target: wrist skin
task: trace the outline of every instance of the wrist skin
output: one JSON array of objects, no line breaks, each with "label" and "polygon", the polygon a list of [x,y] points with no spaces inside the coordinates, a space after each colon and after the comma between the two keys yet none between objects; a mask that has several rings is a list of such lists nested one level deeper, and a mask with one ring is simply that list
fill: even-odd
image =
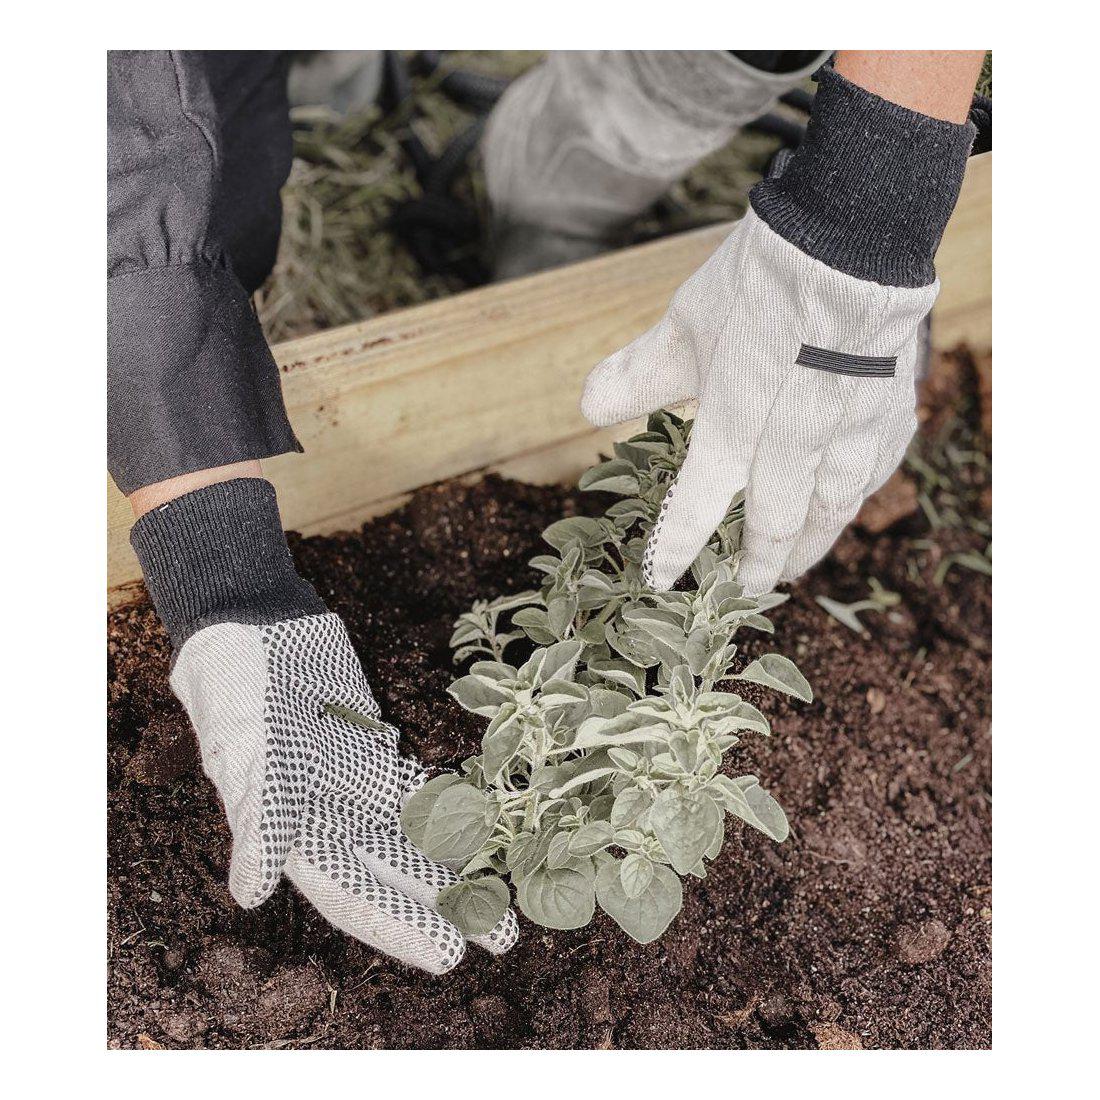
[{"label": "wrist skin", "polygon": [[249,460],[181,475],[137,489],[128,496],[135,519],[139,519],[147,512],[181,496],[216,483],[241,478],[254,478],[259,479],[263,477],[261,465],[258,460]]},{"label": "wrist skin", "polygon": [[828,66],[817,74],[818,87],[805,140],[780,177],[759,182],[749,194],[753,210],[771,229],[810,256],[853,277],[899,287],[924,287],[935,281],[934,255],[958,196],[976,128],[971,124],[935,118],[889,101],[850,81]]}]

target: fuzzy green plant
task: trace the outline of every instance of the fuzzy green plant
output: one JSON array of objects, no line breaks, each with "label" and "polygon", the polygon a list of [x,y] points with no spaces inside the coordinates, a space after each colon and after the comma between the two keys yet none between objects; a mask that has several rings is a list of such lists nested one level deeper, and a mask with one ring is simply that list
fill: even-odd
[{"label": "fuzzy green plant", "polygon": [[479,755],[464,761],[460,773],[434,777],[409,799],[402,814],[403,831],[428,855],[457,869],[461,880],[440,893],[438,909],[468,935],[487,932],[510,904],[509,879],[521,911],[548,929],[577,929],[592,920],[597,904],[633,938],[645,944],[659,937],[682,907],[682,875],[701,877],[723,846],[727,813],[781,843],[789,833],[784,811],[753,775],[730,776],[719,769],[743,734],[770,735],[767,717],[723,684],[738,680],[766,686],[810,702],[811,687],[790,660],[772,652],[738,668],[736,634],[744,628],[772,632],[766,612],[786,598],[778,594],[747,599],[736,579],[744,505],[739,498],[691,569],[690,585],[662,594],[642,583],[641,556],[665,495],[685,457],[692,424],[662,411],[650,417],[646,432],[615,446],[615,457],[586,471],[579,487],[620,496],[601,518],[571,517],[552,524],[542,535],[551,550],[529,563],[543,576],[539,589],[476,604],[458,620],[452,639],[456,661],[473,663],[448,690],[462,707],[488,720]]}]

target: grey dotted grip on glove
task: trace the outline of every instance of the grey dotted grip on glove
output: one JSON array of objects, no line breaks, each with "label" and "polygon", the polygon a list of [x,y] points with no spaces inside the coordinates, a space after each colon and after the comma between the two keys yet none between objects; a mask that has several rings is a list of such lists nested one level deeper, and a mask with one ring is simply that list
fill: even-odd
[{"label": "grey dotted grip on glove", "polygon": [[[428,859],[401,835],[400,805],[426,778],[419,765],[397,752],[398,732],[383,720],[342,622],[294,572],[270,483],[242,478],[195,491],[141,518],[132,537],[156,605],[177,647],[170,680],[198,735],[204,769],[222,798],[233,841],[228,887],[235,900],[247,909],[264,903],[284,874],[332,925],[390,956],[434,974],[446,973],[462,959],[467,938],[434,908],[438,891],[457,880],[453,871]],[[518,939],[517,920],[510,909],[491,932],[470,939],[493,954],[505,953]]]}]

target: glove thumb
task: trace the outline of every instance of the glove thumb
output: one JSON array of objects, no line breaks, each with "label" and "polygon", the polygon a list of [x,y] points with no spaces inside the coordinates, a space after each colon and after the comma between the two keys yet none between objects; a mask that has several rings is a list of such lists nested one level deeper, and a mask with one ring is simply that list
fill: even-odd
[{"label": "glove thumb", "polygon": [[596,366],[587,378],[581,403],[582,415],[595,426],[603,427],[629,420],[697,395],[698,371],[693,345],[673,307],[658,324]]}]

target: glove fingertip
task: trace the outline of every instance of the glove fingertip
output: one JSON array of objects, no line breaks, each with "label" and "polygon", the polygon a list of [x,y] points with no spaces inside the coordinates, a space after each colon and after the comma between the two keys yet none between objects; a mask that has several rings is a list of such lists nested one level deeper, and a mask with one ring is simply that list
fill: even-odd
[{"label": "glove fingertip", "polygon": [[779,579],[781,583],[791,583],[800,577],[821,560],[832,545],[831,540],[827,546],[819,551],[815,549],[811,554],[806,548],[796,547],[785,566]]},{"label": "glove fingertip", "polygon": [[616,357],[612,356],[598,364],[589,375],[585,384],[580,403],[580,410],[585,419],[595,427],[608,427],[623,419],[617,415],[614,402],[604,382],[609,364]]},{"label": "glove fingertip", "polygon": [[266,879],[248,870],[242,869],[236,859],[231,864],[228,885],[229,891],[234,900],[241,908],[252,909],[262,905],[273,893],[280,876],[273,873],[270,879]]},{"label": "glove fingertip", "polygon": [[641,571],[643,584],[653,592],[666,592],[672,589],[684,570],[676,571],[675,567],[670,565],[661,547],[659,534],[653,534],[644,554]]},{"label": "glove fingertip", "polygon": [[449,955],[441,953],[433,956],[426,956],[410,964],[434,976],[443,976],[457,967],[463,959],[465,954],[464,944],[455,954]]},{"label": "glove fingertip", "polygon": [[519,928],[518,921],[513,910],[509,908],[496,926],[488,933],[483,935],[470,937],[470,940],[494,956],[502,956],[514,948],[519,939]]},{"label": "glove fingertip", "polygon": [[643,580],[647,587],[654,592],[663,593],[670,591],[676,583],[683,571],[674,575],[669,571],[651,571],[643,574]]},{"label": "glove fingertip", "polygon": [[756,558],[744,558],[741,563],[738,573],[738,580],[742,586],[745,597],[754,598],[770,593],[781,579],[781,570],[774,566],[770,566]]}]

